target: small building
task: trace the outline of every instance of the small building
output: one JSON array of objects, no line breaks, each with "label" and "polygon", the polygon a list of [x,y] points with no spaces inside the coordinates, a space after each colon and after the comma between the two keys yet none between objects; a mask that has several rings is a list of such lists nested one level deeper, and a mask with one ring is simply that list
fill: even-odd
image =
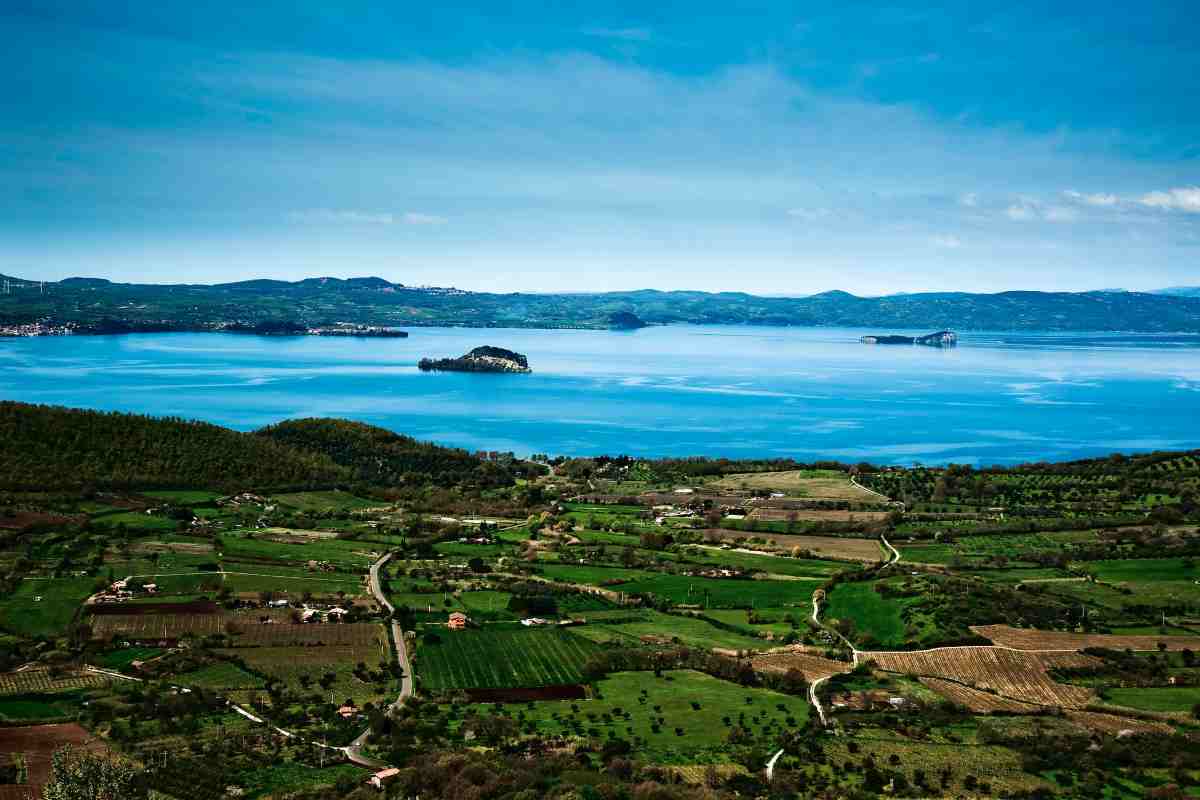
[{"label": "small building", "polygon": [[381,790],[400,774],[400,770],[396,768],[389,768],[373,774],[368,782],[372,786],[377,789]]},{"label": "small building", "polygon": [[449,629],[454,630],[461,630],[467,627],[469,619],[466,615],[460,612],[454,612],[449,615],[448,622]]},{"label": "small building", "polygon": [[344,719],[350,719],[358,715],[358,708],[352,704],[350,705],[344,705],[338,708],[337,713]]}]

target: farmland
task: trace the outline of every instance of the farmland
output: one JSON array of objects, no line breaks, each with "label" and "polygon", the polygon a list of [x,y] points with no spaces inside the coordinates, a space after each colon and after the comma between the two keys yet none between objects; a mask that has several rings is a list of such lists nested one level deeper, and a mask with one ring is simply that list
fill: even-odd
[{"label": "farmland", "polygon": [[47,580],[24,580],[9,597],[0,599],[0,628],[22,636],[54,636],[63,634],[77,614],[80,603],[94,591],[95,579],[85,577],[81,578],[58,578]]},{"label": "farmland", "polygon": [[100,687],[108,685],[111,679],[90,672],[70,671],[52,671],[46,668],[29,668],[18,672],[0,673],[0,696],[23,694],[64,692],[78,689]]},{"label": "farmland", "polygon": [[150,640],[173,640],[188,636],[205,636],[223,632],[223,616],[218,613],[194,613],[183,612],[156,614],[106,614],[94,616],[90,618],[94,638],[105,639],[117,636],[141,641]]},{"label": "farmland", "polygon": [[423,643],[416,652],[416,666],[423,691],[445,692],[454,690],[524,688],[578,684],[582,681],[581,667],[595,648],[594,644],[567,631],[549,630],[498,630],[491,628],[483,630],[452,631],[441,635],[440,641]]},{"label": "farmland", "polygon": [[954,680],[973,688],[992,690],[1002,697],[1032,704],[1068,708],[1084,708],[1093,700],[1093,693],[1085,688],[1056,683],[1046,673],[1050,667],[1084,666],[1096,663],[1091,657],[1074,653],[1051,654],[1026,653],[992,647],[954,647],[912,652],[872,652],[860,654],[860,661],[872,661],[881,669],[897,673]]},{"label": "farmland", "polygon": [[1162,645],[1168,650],[1200,649],[1200,636],[1186,636],[1089,634],[1014,628],[1003,625],[974,626],[972,630],[999,645],[1020,650],[1079,650],[1089,647],[1102,647],[1115,649],[1156,650]]}]

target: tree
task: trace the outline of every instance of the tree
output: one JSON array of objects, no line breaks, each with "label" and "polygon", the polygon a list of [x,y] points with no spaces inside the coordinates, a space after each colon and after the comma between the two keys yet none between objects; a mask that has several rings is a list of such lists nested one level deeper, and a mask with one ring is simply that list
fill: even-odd
[{"label": "tree", "polygon": [[43,791],[43,800],[144,800],[149,796],[146,787],[141,784],[139,771],[126,761],[112,760],[91,752],[65,747],[54,754],[52,761],[52,776]]}]

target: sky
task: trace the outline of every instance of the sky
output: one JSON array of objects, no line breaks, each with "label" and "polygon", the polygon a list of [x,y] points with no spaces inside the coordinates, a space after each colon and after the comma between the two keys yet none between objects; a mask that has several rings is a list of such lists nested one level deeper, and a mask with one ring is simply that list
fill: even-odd
[{"label": "sky", "polygon": [[854,292],[1146,289],[1200,284],[1200,24],[1193,2],[884,4],[774,2],[434,3],[272,0],[246,4],[77,0],[7,0],[0,11],[0,273],[45,281],[80,275],[139,282],[216,282],[256,277],[379,276],[401,283],[496,291],[592,291],[655,288],[799,295],[838,288]]}]

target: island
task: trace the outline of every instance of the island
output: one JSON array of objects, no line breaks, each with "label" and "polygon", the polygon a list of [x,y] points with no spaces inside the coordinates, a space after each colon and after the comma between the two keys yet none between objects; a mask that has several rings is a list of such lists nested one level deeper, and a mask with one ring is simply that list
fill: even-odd
[{"label": "island", "polygon": [[424,358],[418,362],[419,370],[426,371],[490,372],[495,373],[531,373],[526,356],[507,349],[491,346],[480,346],[457,358],[432,359]]},{"label": "island", "polygon": [[917,337],[901,335],[869,335],[861,337],[860,342],[867,344],[906,345],[920,345],[938,347],[954,347],[957,343],[957,334],[947,330],[937,332]]}]

